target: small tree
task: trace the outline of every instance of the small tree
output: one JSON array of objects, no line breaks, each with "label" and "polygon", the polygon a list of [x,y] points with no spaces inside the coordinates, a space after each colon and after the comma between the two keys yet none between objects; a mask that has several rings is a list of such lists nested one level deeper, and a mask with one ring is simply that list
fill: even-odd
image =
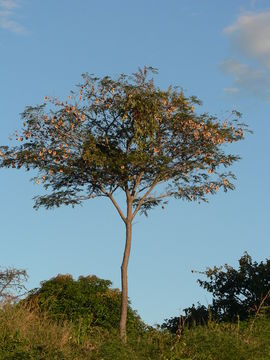
[{"label": "small tree", "polygon": [[11,268],[0,269],[0,303],[13,302],[17,300],[21,296],[25,294],[27,290],[24,284],[28,279],[28,276],[26,270]]},{"label": "small tree", "polygon": [[[132,223],[138,212],[146,213],[155,206],[162,205],[171,197],[193,201],[207,201],[207,195],[214,194],[221,188],[225,191],[235,188],[230,180],[234,178],[233,172],[221,172],[218,168],[231,166],[240,157],[223,152],[223,145],[243,139],[246,126],[238,122],[240,114],[234,111],[226,121],[220,122],[217,118],[206,113],[196,114],[193,108],[201,103],[195,96],[185,97],[184,93],[176,88],[160,89],[147,76],[149,72],[155,73],[154,68],[143,68],[130,77],[122,74],[116,81],[107,76],[101,79],[87,74],[83,75],[84,82],[78,86],[78,92],[72,92],[66,102],[53,98],[45,97],[43,104],[36,106],[28,106],[22,114],[23,129],[15,134],[17,140],[23,143],[17,147],[0,147],[2,157],[1,166],[17,168],[23,167],[37,169],[36,183],[43,185],[51,193],[35,197],[35,208],[42,206],[48,209],[56,206],[80,204],[84,200],[102,196],[110,199],[125,224],[126,232],[126,240],[123,260],[121,268],[122,296],[120,326],[120,336],[125,342],[126,334],[127,302],[128,298],[127,285],[127,270],[131,245]],[[126,200],[126,212],[122,209],[115,195],[118,189],[124,192]]]}]

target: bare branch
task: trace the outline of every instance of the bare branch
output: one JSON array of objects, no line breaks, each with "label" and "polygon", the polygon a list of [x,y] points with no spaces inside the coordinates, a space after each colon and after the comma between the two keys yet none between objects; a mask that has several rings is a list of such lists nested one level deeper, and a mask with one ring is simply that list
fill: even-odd
[{"label": "bare branch", "polygon": [[116,201],[112,195],[113,194],[108,194],[108,196],[117,210],[120,216],[124,222],[125,223],[126,223],[126,219],[121,209]]},{"label": "bare branch", "polygon": [[144,172],[142,172],[136,176],[135,183],[134,185],[131,193],[134,198],[136,195],[136,191],[137,187],[139,184],[144,174]]},{"label": "bare branch", "polygon": [[108,193],[101,184],[100,186],[100,189],[112,202],[118,212],[124,223],[126,223],[126,219],[120,207],[114,198],[112,194],[113,193]]},{"label": "bare branch", "polygon": [[145,201],[147,197],[152,191],[157,184],[158,182],[158,177],[155,178],[157,179],[155,179],[150,187],[139,201],[134,211],[132,216],[132,220],[133,220],[139,210],[141,206]]},{"label": "bare branch", "polygon": [[28,276],[25,270],[20,270],[12,268],[7,268],[2,270],[0,267],[0,301],[3,302],[8,301],[15,302],[19,297],[23,296],[22,290],[23,291],[27,291],[26,287],[24,286],[24,282],[28,280]]},{"label": "bare branch", "polygon": [[144,186],[137,191],[134,196],[136,199],[136,196],[140,193],[144,191],[148,188],[149,188],[149,185],[145,185],[147,186]]}]

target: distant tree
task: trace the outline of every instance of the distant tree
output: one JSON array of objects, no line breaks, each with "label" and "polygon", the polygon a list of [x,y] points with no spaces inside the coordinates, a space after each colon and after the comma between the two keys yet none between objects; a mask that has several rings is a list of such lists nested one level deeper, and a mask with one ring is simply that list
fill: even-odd
[{"label": "distant tree", "polygon": [[255,315],[260,311],[270,314],[270,259],[259,263],[255,261],[253,262],[251,256],[246,253],[239,259],[239,268],[236,269],[226,264],[220,267],[208,268],[203,272],[195,272],[206,276],[206,280],[198,279],[198,283],[205,289],[213,295],[213,299],[212,304],[207,307],[200,304],[184,309],[185,316],[177,317],[173,317],[165,320],[161,327],[175,334],[179,329],[182,320],[187,326],[207,324],[209,317],[217,321],[234,321],[238,319],[243,320]]},{"label": "distant tree", "polygon": [[253,263],[251,256],[246,253],[239,259],[239,268],[236,269],[226,264],[222,267],[207,268],[205,272],[199,273],[206,276],[206,280],[197,280],[201,286],[213,295],[213,302],[211,306],[211,311],[216,318],[221,321],[235,320],[239,317],[245,319],[255,314],[261,306],[266,308],[270,306],[270,259],[259,263],[255,261]]},{"label": "distant tree", "polygon": [[[78,324],[86,331],[94,326],[98,326],[110,330],[118,327],[120,314],[121,294],[119,289],[111,289],[112,282],[108,280],[101,279],[95,276],[81,276],[75,281],[71,275],[59,275],[47,281],[43,281],[40,288],[32,290],[23,302],[32,308],[37,309],[42,313],[50,316],[53,320],[60,321],[68,320]],[[136,312],[128,304],[127,319],[127,328],[129,332],[140,331],[144,330],[144,324]]]},{"label": "distant tree", "polygon": [[210,309],[199,303],[196,307],[194,304],[190,307],[183,309],[184,315],[169,318],[164,320],[163,324],[161,325],[161,329],[165,329],[169,330],[172,334],[176,334],[180,335],[184,330],[187,326],[189,328],[194,326],[203,325],[207,324],[209,319]]},{"label": "distant tree", "polygon": [[0,271],[0,302],[2,303],[9,302],[13,302],[17,300],[21,296],[25,294],[27,290],[26,291],[25,282],[27,281],[28,277],[26,270],[11,268],[2,268]]},{"label": "distant tree", "polygon": [[[154,207],[165,204],[170,197],[191,201],[207,201],[207,195],[214,194],[220,189],[226,190],[235,188],[231,181],[234,177],[233,172],[223,172],[220,167],[230,167],[239,157],[222,150],[225,144],[243,140],[246,129],[245,125],[239,123],[240,114],[235,111],[222,122],[215,117],[206,113],[195,113],[195,106],[200,105],[200,101],[194,96],[185,97],[183,91],[176,89],[160,90],[148,76],[148,72],[155,72],[154,68],[144,68],[131,76],[121,75],[118,79],[114,80],[107,76],[101,79],[87,74],[83,75],[84,82],[78,86],[78,92],[72,92],[67,101],[46,97],[43,104],[36,106],[28,106],[22,114],[23,129],[15,134],[17,140],[23,143],[18,146],[10,147],[4,146],[0,147],[2,159],[0,166],[17,168],[36,169],[38,174],[34,179],[37,184],[41,184],[51,193],[35,197],[35,208],[42,206],[46,208],[80,204],[85,200],[97,197],[106,197],[112,202],[125,225],[126,239],[124,254],[121,270],[122,292],[120,330],[121,340],[126,341],[127,295],[127,270],[131,246],[132,224],[136,215],[140,212],[145,214]],[[116,196],[120,189],[126,198],[126,210],[122,209]]]}]

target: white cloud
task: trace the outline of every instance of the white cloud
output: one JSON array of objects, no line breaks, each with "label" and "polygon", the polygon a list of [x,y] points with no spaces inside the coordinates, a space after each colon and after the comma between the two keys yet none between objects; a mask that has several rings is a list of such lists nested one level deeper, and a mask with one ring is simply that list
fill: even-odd
[{"label": "white cloud", "polygon": [[236,54],[240,55],[244,62],[233,59],[226,60],[220,65],[223,72],[231,76],[233,80],[232,86],[224,89],[225,92],[233,94],[240,93],[251,94],[264,100],[270,101],[270,11],[262,12],[251,12],[240,15],[234,23],[223,30],[228,37],[234,51],[236,50]]},{"label": "white cloud", "polygon": [[264,11],[266,12],[254,13],[248,13],[240,16],[235,23],[224,29],[224,31],[229,37],[235,50],[236,49],[241,53],[249,58],[254,59],[258,61],[264,66],[270,68],[270,11]]},{"label": "white cloud", "polygon": [[234,86],[230,88],[225,88],[224,91],[228,93],[236,93],[240,92],[240,90],[253,95],[269,102],[270,98],[270,73],[264,70],[259,70],[247,65],[232,59],[228,59],[223,62],[220,67],[223,72],[229,75],[233,78]]},{"label": "white cloud", "polygon": [[19,7],[19,1],[17,0],[0,0],[0,28],[11,31],[16,33],[20,33],[25,31],[24,27],[21,25],[15,20],[14,19],[15,9]]},{"label": "white cloud", "polygon": [[230,94],[234,94],[239,92],[240,90],[239,88],[233,87],[229,87],[222,89],[225,90],[223,91]]},{"label": "white cloud", "polygon": [[18,6],[15,0],[0,0],[0,5],[3,9],[8,10],[10,10],[16,8]]}]

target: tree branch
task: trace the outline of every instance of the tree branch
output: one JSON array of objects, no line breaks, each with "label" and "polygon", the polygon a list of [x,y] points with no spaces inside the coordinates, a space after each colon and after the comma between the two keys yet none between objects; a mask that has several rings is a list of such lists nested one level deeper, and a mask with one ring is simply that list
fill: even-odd
[{"label": "tree branch", "polygon": [[109,193],[102,187],[104,186],[100,185],[100,189],[112,202],[119,214],[124,223],[126,223],[126,219],[120,207],[114,198],[112,194],[113,193]]},{"label": "tree branch", "polygon": [[160,200],[164,198],[172,196],[175,193],[173,192],[167,192],[165,193],[164,193],[154,198],[150,197],[144,200],[143,203],[143,204],[153,200]]},{"label": "tree branch", "polygon": [[108,196],[117,210],[120,216],[124,222],[125,223],[126,223],[126,219],[121,209],[116,201],[112,195],[113,194],[109,194],[106,196]]},{"label": "tree branch", "polygon": [[0,296],[3,296],[4,290],[9,287],[13,280],[12,278],[10,279],[4,284],[3,285],[0,290]]},{"label": "tree branch", "polygon": [[134,217],[135,217],[141,206],[144,202],[147,197],[152,191],[157,184],[158,182],[158,177],[155,178],[157,179],[155,179],[150,187],[139,201],[134,211],[132,217],[132,221]]},{"label": "tree branch", "polygon": [[144,174],[144,172],[141,172],[140,174],[136,176],[135,182],[131,193],[134,198],[136,194],[137,185],[138,186]]}]

